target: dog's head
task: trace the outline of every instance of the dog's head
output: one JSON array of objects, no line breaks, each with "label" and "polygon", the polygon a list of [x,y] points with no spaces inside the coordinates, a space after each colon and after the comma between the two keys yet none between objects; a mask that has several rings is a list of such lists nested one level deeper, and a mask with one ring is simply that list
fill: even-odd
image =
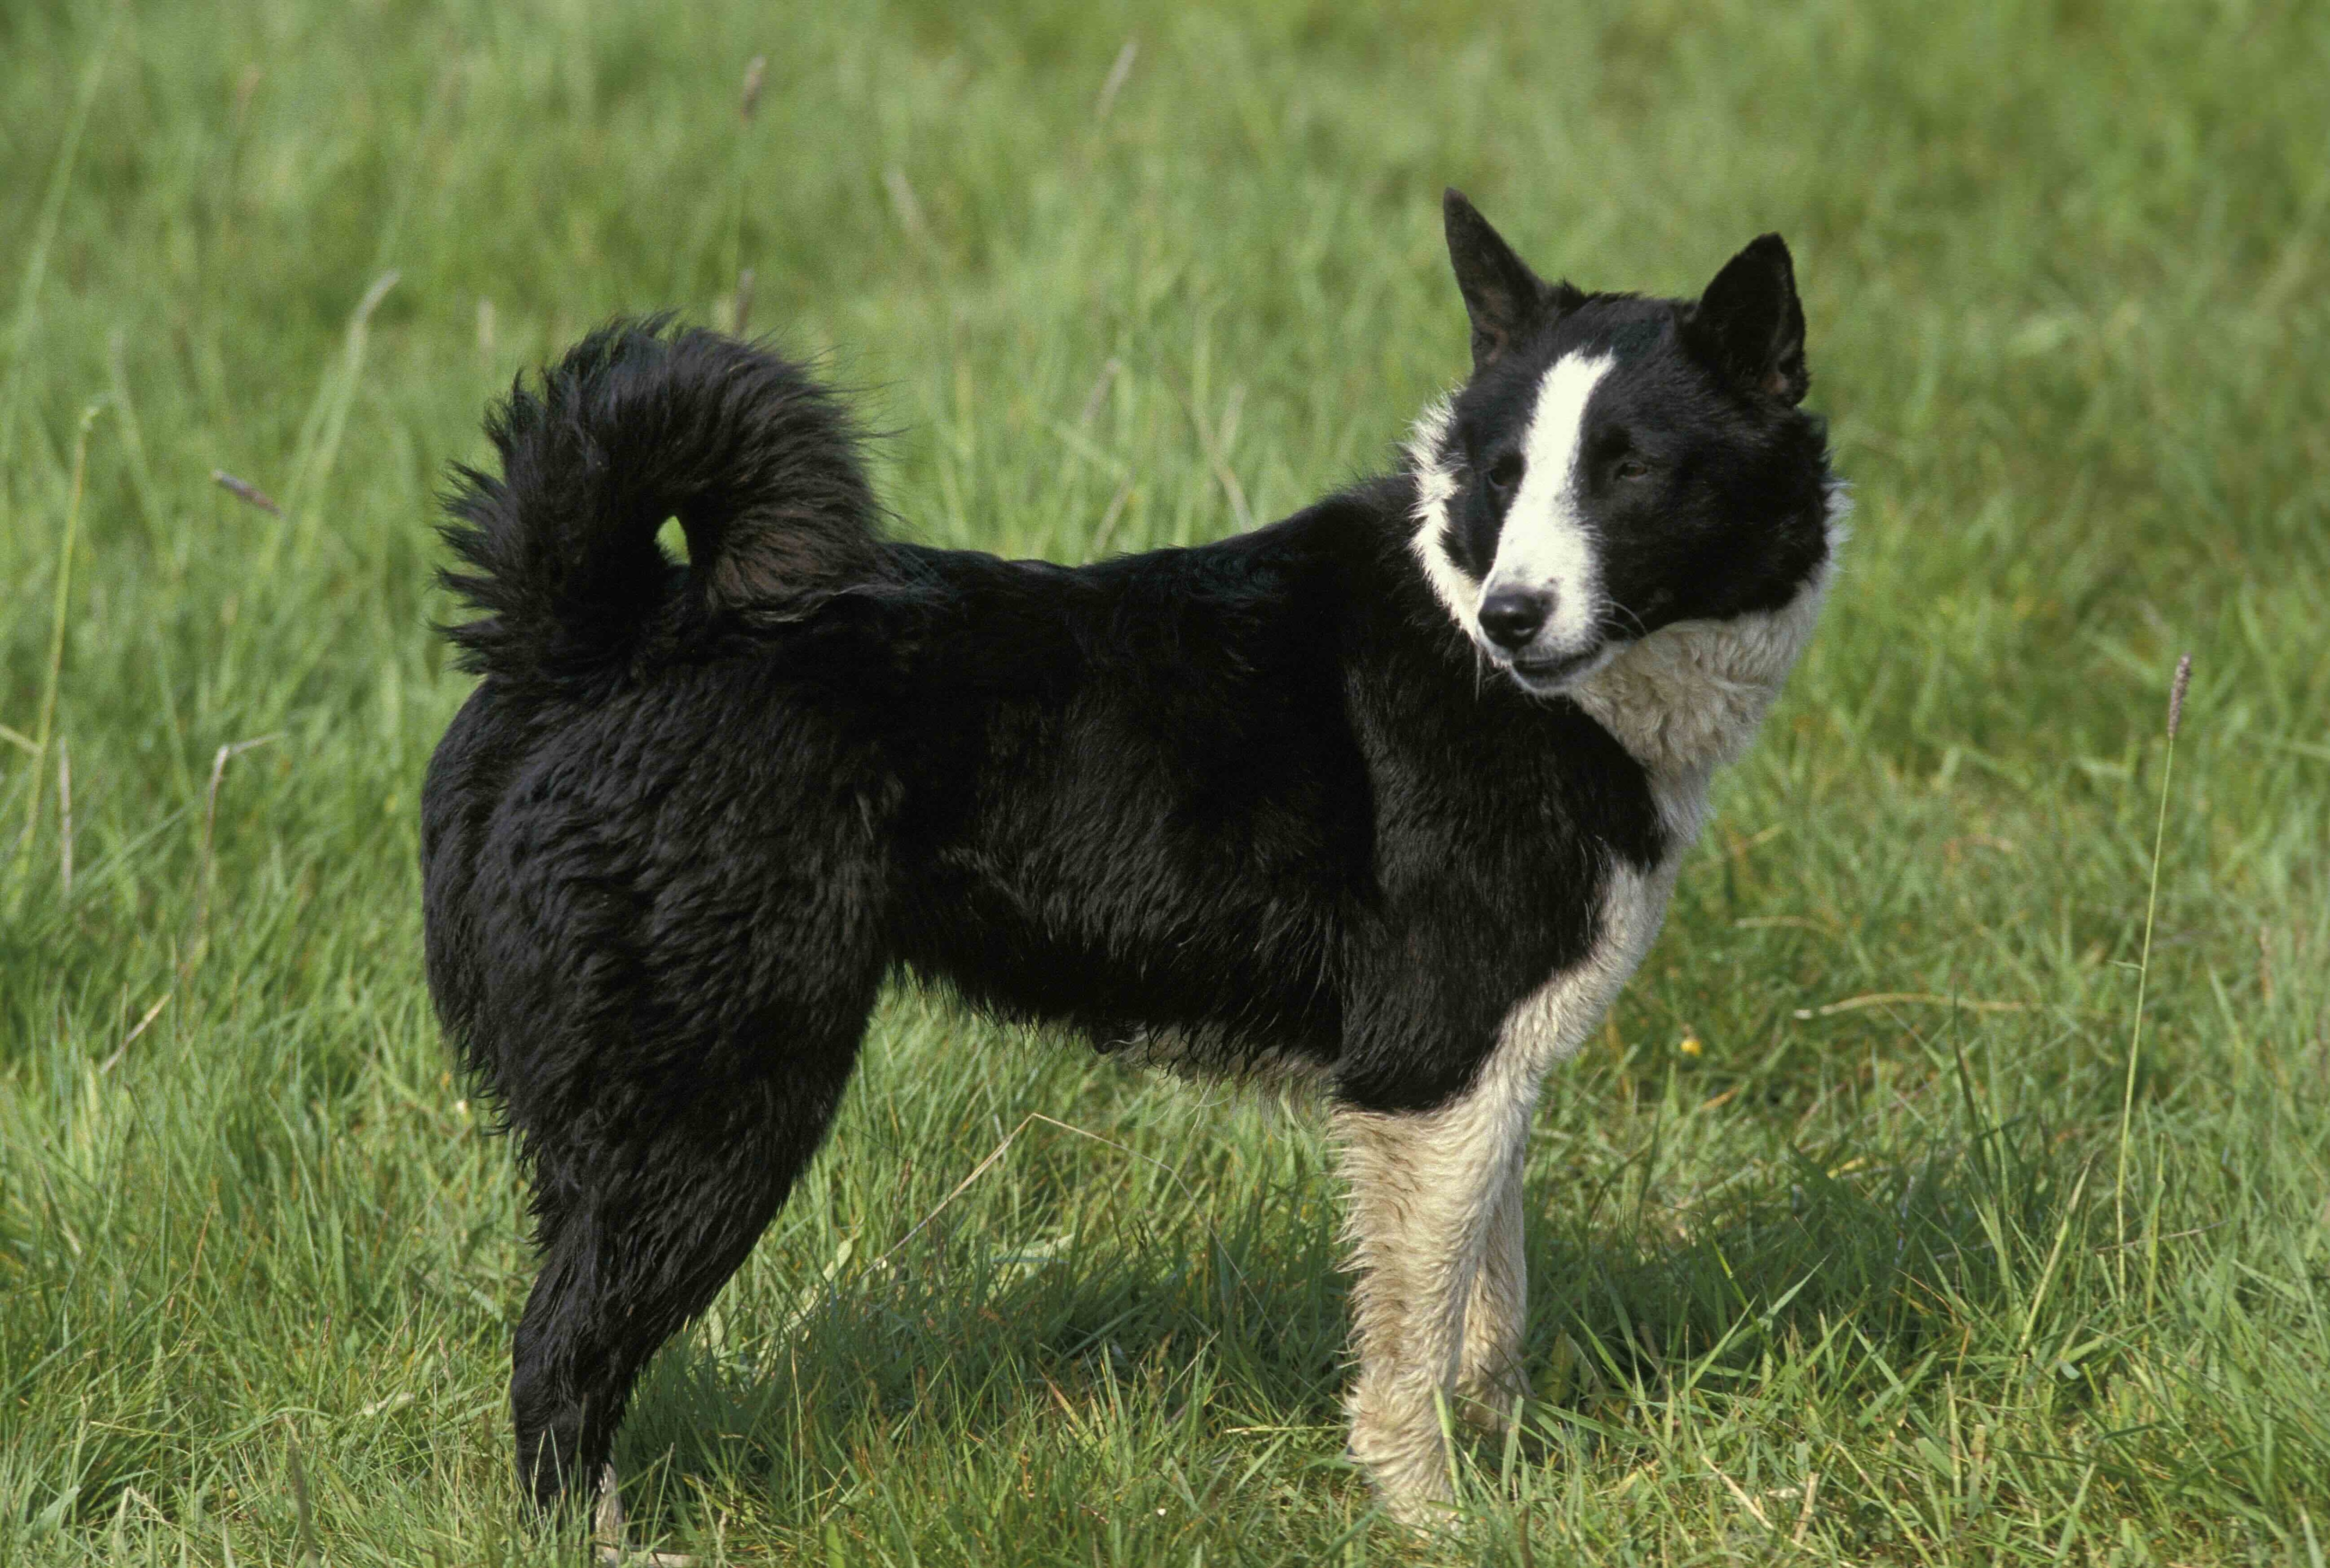
[{"label": "dog's head", "polygon": [[1473,373],[1463,388],[1420,420],[1410,455],[1417,484],[1416,549],[1436,593],[1465,633],[1524,689],[1541,695],[1564,691],[1662,625],[1780,609],[1817,581],[1827,556],[1828,474],[1822,425],[1798,407],[1807,390],[1804,323],[1788,250],[1777,235],[1763,235],[1729,260],[1696,301],[1595,293],[1540,280],[1461,194],[1444,197],[1448,250],[1472,325]]}]

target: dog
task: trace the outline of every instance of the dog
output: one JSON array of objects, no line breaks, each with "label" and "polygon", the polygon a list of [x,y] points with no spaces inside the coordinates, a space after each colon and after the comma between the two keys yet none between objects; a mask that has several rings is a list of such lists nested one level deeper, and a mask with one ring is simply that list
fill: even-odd
[{"label": "dog", "polygon": [[[1444,196],[1447,250],[1471,326],[1472,375],[1422,416],[1394,469],[1238,537],[1068,567],[895,543],[882,535],[849,412],[805,371],[762,348],[652,318],[596,332],[488,417],[499,473],[457,468],[444,534],[460,562],[444,580],[478,614],[446,631],[478,683],[434,752],[422,804],[427,976],[444,1029],[513,1133],[528,1175],[540,1268],[515,1334],[511,1396],[520,1483],[546,1508],[610,1478],[611,1442],[640,1367],[737,1270],[820,1145],[886,978],[940,984],[990,1015],[1060,1025],[1098,1045],[1198,1073],[1296,1075],[1322,1087],[1348,1189],[1356,1360],[1348,1450],[1400,1517],[1426,1518],[1451,1489],[1442,1408],[1496,1428],[1525,1394],[1522,1156],[1541,1080],[1585,1042],[1654,938],[1716,769],[1745,748],[1813,629],[1841,537],[1842,492],[1805,396],[1804,324],[1787,246],[1767,233],[1735,255],[1696,300],[1592,292],[1540,279],[1461,194]],[[674,516],[687,542],[684,564],[656,542]]]}]

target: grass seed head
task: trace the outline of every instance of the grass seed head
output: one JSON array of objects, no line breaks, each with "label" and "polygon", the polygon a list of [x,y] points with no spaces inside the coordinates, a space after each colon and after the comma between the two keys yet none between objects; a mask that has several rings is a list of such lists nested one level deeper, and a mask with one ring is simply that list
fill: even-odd
[{"label": "grass seed head", "polygon": [[283,515],[280,505],[257,486],[222,469],[213,469],[212,478],[215,484],[240,500],[259,509],[279,517]]}]

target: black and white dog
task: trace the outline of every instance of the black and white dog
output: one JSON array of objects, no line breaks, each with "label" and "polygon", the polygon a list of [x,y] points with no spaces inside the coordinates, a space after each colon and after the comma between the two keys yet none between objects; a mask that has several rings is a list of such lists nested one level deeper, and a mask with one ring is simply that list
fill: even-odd
[{"label": "black and white dog", "polygon": [[[1459,194],[1444,203],[1449,251],[1472,324],[1473,376],[1419,420],[1403,466],[1251,534],[1072,568],[886,542],[845,411],[794,364],[719,335],[633,323],[593,335],[489,422],[501,476],[462,470],[447,537],[470,570],[448,580],[482,615],[449,632],[481,680],[434,754],[422,806],[428,974],[444,1024],[522,1141],[542,1265],[516,1335],[512,1393],[520,1477],[544,1504],[600,1480],[634,1375],[739,1266],[810,1159],[840,1100],[886,976],[943,983],[976,1006],[1198,1072],[1307,1073],[1325,1088],[1350,1188],[1357,1324],[1350,1450],[1398,1512],[1415,1517],[1449,1488],[1439,1403],[1494,1424],[1523,1392],[1522,1154],[1542,1077],[1580,1046],[1653,939],[1715,769],[1745,747],[1813,628],[1839,531],[1823,425],[1804,412],[1804,325],[1785,245],[1756,240],[1693,301],[1586,292],[1539,279]],[[684,567],[655,543],[675,515],[689,545]]]}]

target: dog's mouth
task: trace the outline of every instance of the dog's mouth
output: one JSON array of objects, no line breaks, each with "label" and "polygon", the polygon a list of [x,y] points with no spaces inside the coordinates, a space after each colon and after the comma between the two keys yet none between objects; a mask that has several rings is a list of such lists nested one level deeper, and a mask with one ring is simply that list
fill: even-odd
[{"label": "dog's mouth", "polygon": [[1506,669],[1522,688],[1535,695],[1552,695],[1565,692],[1602,666],[1612,652],[1612,645],[1604,642],[1575,654],[1539,657],[1517,656],[1504,662]]}]

